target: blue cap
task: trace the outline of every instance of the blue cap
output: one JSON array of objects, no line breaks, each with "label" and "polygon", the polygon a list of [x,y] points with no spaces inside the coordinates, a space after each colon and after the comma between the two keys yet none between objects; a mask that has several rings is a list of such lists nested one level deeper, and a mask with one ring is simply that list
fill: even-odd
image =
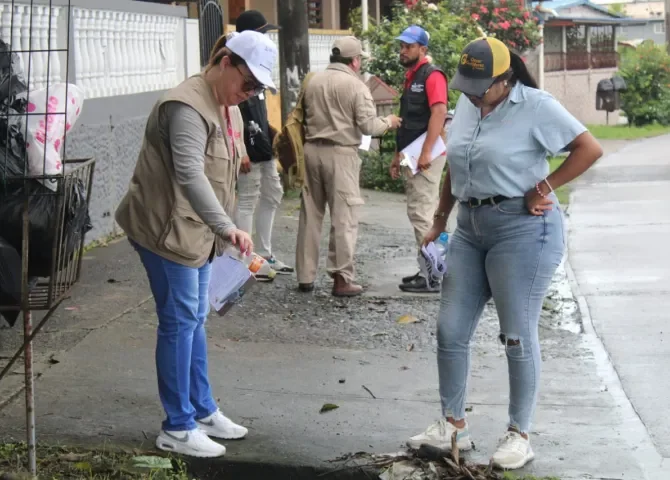
[{"label": "blue cap", "polygon": [[422,28],[417,25],[412,25],[403,31],[401,35],[395,38],[398,40],[408,44],[412,44],[417,43],[423,46],[427,46],[429,41],[429,34]]},{"label": "blue cap", "polygon": [[442,232],[439,237],[439,240],[442,242],[446,243],[448,240],[448,234],[446,232]]}]

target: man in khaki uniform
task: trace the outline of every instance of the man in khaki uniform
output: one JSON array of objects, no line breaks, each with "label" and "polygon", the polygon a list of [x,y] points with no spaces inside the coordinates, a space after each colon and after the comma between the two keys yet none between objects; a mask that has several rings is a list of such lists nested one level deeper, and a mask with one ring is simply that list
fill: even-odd
[{"label": "man in khaki uniform", "polygon": [[331,225],[327,271],[334,281],[333,296],[354,296],[362,293],[362,287],[354,283],[354,256],[358,226],[358,209],[364,202],[360,195],[359,180],[360,161],[358,151],[362,135],[378,136],[400,125],[400,119],[394,115],[383,118],[378,117],[371,93],[360,77],[362,58],[367,57],[359,40],[351,36],[340,38],[334,42],[329,65],[325,71],[314,74],[304,93],[305,121],[305,143],[304,148],[306,176],[302,197],[296,256],[296,268],[300,290],[304,292],[312,291],[317,272],[322,225],[326,204],[330,209]]}]

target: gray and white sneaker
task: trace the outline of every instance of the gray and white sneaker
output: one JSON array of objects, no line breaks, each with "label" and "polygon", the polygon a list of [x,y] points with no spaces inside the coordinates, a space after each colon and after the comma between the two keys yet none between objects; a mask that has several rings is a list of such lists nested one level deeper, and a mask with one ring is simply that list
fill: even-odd
[{"label": "gray and white sneaker", "polygon": [[235,423],[224,415],[219,409],[218,411],[208,417],[196,421],[199,428],[207,435],[215,438],[228,440],[243,439],[248,433],[248,429]]},{"label": "gray and white sneaker", "polygon": [[156,440],[156,447],[163,451],[201,458],[211,458],[223,456],[226,452],[226,448],[218,443],[212,440],[201,429],[196,429],[188,431],[178,431],[178,432],[162,430]]},{"label": "gray and white sneaker", "polygon": [[456,440],[458,449],[462,451],[467,451],[472,449],[472,443],[467,424],[462,428],[457,428],[443,417],[435,423],[427,428],[423,433],[412,437],[408,440],[407,445],[411,448],[418,450],[422,444],[430,445],[443,450],[451,451],[451,438],[453,433],[457,432]]},{"label": "gray and white sneaker", "polygon": [[294,268],[287,265],[273,256],[265,257],[266,260],[272,268],[274,270],[279,274],[287,275],[294,273]]}]

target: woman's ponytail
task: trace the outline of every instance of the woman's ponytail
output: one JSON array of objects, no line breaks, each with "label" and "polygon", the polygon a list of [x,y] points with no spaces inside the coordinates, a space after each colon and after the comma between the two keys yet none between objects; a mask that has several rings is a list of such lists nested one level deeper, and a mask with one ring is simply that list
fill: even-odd
[{"label": "woman's ponytail", "polygon": [[537,89],[539,88],[536,81],[530,73],[523,59],[517,54],[511,51],[510,50],[511,61],[511,65],[512,75],[510,79],[512,83],[520,82],[525,85],[529,87]]}]

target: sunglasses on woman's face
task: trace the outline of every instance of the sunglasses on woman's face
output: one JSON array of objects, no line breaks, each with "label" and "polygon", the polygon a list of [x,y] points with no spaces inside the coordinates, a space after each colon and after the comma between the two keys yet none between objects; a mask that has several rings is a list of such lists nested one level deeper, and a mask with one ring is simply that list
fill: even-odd
[{"label": "sunglasses on woman's face", "polygon": [[265,90],[265,86],[259,82],[254,78],[247,75],[241,70],[239,66],[235,66],[243,78],[244,82],[242,87],[244,92],[248,92],[255,96],[259,95],[261,93]]}]

